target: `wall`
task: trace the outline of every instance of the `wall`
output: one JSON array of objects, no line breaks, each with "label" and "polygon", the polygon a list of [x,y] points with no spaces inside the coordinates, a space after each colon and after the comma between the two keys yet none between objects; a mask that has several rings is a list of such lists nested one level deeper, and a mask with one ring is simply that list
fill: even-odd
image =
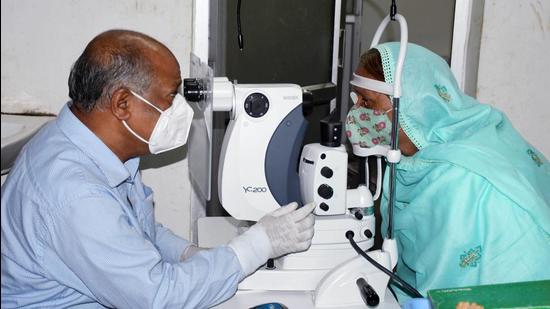
[{"label": "wall", "polygon": [[[192,43],[192,0],[121,0],[117,1],[105,0],[87,1],[53,0],[49,1],[25,0],[1,0],[1,112],[40,112],[56,114],[68,99],[67,79],[71,65],[81,53],[88,42],[97,34],[110,28],[122,28],[140,31],[157,38],[172,50],[180,62],[183,76],[187,76],[189,71],[189,55]],[[189,212],[190,188],[184,150],[158,158],[145,158],[143,175],[144,181],[155,190],[157,220],[174,230],[178,234],[188,238],[190,227],[190,217]]]},{"label": "wall", "polygon": [[[415,43],[426,47],[448,60],[450,59],[451,49],[455,0],[424,0],[422,1],[396,1],[398,13],[402,14],[406,18],[408,26],[409,42]],[[362,33],[361,41],[362,45],[361,50],[365,51],[369,49],[371,41],[378,26],[383,19],[389,12],[391,1],[369,0],[363,0]],[[381,38],[380,42],[393,41],[399,41],[400,35],[399,28],[396,23],[390,23]]]},{"label": "wall", "polygon": [[527,140],[550,158],[550,139],[548,135],[550,128],[550,103],[547,92],[550,85],[550,79],[548,75],[550,68],[550,1],[542,0],[508,1],[486,0],[485,5],[478,75],[477,97],[480,101],[494,105],[506,113],[514,125]]}]

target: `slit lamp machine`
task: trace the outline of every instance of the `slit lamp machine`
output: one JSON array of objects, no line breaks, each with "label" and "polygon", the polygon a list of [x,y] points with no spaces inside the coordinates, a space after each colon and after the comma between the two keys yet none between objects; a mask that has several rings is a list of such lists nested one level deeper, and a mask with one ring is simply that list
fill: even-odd
[{"label": "slit lamp machine", "polygon": [[[393,120],[391,146],[377,146],[373,148],[352,147],[354,155],[362,157],[375,156],[378,162],[377,189],[374,197],[365,184],[353,189],[347,189],[348,152],[340,142],[342,123],[321,122],[321,143],[306,144],[301,150],[307,123],[304,117],[303,89],[299,86],[291,84],[234,84],[224,77],[210,77],[206,74],[194,73],[203,77],[184,80],[184,96],[203,112],[229,112],[230,120],[222,144],[218,176],[218,192],[222,206],[233,218],[245,221],[256,221],[266,214],[293,201],[304,204],[314,202],[316,219],[314,236],[311,247],[306,251],[280,257],[239,283],[239,290],[288,291],[312,291],[314,308],[362,306],[366,304],[373,307],[384,304],[393,299],[392,306],[399,306],[387,291],[389,280],[398,259],[397,245],[392,236],[391,222],[395,191],[395,167],[401,156],[397,140],[401,73],[405,59],[407,42],[407,23],[402,15],[394,14],[401,28],[400,48],[395,75],[395,84],[390,84],[365,78],[354,74],[351,83],[356,86],[386,93],[393,96]],[[380,196],[382,156],[389,163],[389,228],[381,250],[365,252],[374,245],[375,222],[373,201]],[[389,14],[378,27],[371,46],[376,46],[390,19]],[[193,156],[193,141],[190,137],[190,155]],[[210,193],[205,190],[204,195],[209,197]]]}]

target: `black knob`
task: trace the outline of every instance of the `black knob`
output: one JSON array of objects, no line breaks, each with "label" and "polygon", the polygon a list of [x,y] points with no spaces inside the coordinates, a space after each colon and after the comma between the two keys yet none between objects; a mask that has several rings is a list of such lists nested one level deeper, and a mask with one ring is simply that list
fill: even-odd
[{"label": "black knob", "polygon": [[205,99],[205,93],[204,88],[200,81],[194,78],[186,78],[188,79],[184,79],[183,88],[183,94],[186,100],[193,102],[197,102],[201,101]]},{"label": "black knob", "polygon": [[333,175],[333,170],[330,168],[325,166],[325,167],[322,168],[320,172],[322,176],[323,176],[327,178],[331,178]]},{"label": "black knob", "polygon": [[359,210],[355,212],[354,215],[356,219],[361,220],[363,219],[363,215],[361,211],[359,211]]},{"label": "black knob", "polygon": [[364,278],[360,278],[358,279],[357,279],[356,283],[360,291],[361,296],[366,305],[370,307],[374,307],[378,305],[380,301],[380,299],[376,292],[372,286],[368,284]]},{"label": "black knob", "polygon": [[329,206],[325,203],[324,202],[320,203],[319,207],[324,211],[328,211],[329,210]]},{"label": "black knob", "polygon": [[252,93],[245,99],[244,103],[244,107],[247,114],[252,117],[257,118],[261,117],[266,114],[269,108],[269,101],[266,96],[260,93]]},{"label": "black knob", "polygon": [[367,228],[364,232],[364,234],[367,238],[371,239],[369,238],[372,238],[373,234],[372,231],[371,231],[368,229]]},{"label": "black knob", "polygon": [[326,184],[323,184],[318,187],[318,194],[325,199],[330,199],[333,195],[333,190],[330,186]]}]

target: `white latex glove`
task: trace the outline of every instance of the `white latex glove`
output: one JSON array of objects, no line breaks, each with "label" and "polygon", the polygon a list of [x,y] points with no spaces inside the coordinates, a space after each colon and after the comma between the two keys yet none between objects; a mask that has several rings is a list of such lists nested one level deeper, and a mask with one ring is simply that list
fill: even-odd
[{"label": "white latex glove", "polygon": [[238,258],[245,275],[249,275],[270,258],[274,258],[286,254],[296,252],[303,251],[309,248],[314,232],[314,224],[315,220],[312,212],[315,207],[313,203],[305,205],[301,208],[297,210],[297,203],[291,203],[276,210],[264,216],[254,225],[244,233],[233,239],[229,244],[236,254]]},{"label": "white latex glove", "polygon": [[312,212],[316,206],[312,203],[308,204],[297,210],[297,203],[291,203],[274,211],[260,219],[257,225],[264,228],[271,242],[272,251],[269,257],[274,258],[290,253],[304,251],[310,247],[314,231],[314,226],[315,220]]}]

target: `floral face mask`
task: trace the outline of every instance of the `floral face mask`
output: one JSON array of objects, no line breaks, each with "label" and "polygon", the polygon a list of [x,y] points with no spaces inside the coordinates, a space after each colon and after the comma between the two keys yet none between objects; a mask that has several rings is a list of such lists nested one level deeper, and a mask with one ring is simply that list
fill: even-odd
[{"label": "floral face mask", "polygon": [[[362,147],[373,147],[377,145],[390,145],[392,125],[387,113],[392,110],[382,111],[374,110],[360,106],[354,105],[348,113],[346,121],[346,134],[352,145],[358,145]],[[353,94],[351,99],[354,99]]]}]

